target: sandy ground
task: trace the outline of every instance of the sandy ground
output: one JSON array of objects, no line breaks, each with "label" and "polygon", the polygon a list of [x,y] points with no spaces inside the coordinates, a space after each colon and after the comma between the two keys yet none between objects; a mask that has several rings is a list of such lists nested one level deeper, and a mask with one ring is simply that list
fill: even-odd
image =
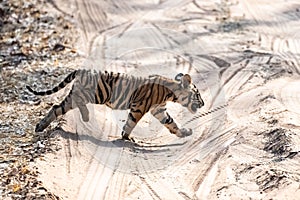
[{"label": "sandy ground", "polygon": [[[281,0],[267,1],[246,0],[230,1],[180,1],[168,0],[164,1],[148,0],[139,1],[55,0],[52,5],[56,11],[69,15],[74,15],[81,32],[78,48],[86,61],[78,67],[123,71],[137,75],[160,74],[171,77],[178,72],[189,73],[200,90],[206,105],[199,113],[192,115],[178,105],[169,105],[170,112],[181,125],[193,129],[193,136],[182,139],[174,137],[149,115],[145,116],[133,133],[137,140],[137,144],[120,142],[120,129],[126,118],[126,112],[112,111],[104,106],[90,106],[92,119],[87,123],[83,123],[77,111],[69,112],[66,116],[67,122],[63,131],[58,130],[53,133],[61,150],[48,155],[37,163],[40,173],[40,179],[48,190],[64,199],[300,199],[299,183],[300,117],[300,79],[300,5],[298,1]],[[207,115],[202,114],[219,106],[223,107]]]}]

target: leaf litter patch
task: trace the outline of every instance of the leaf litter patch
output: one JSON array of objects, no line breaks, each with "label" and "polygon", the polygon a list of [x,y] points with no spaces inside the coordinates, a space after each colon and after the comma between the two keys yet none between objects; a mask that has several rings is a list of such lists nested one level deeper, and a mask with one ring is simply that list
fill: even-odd
[{"label": "leaf litter patch", "polygon": [[285,184],[289,184],[288,177],[288,175],[284,172],[279,170],[271,169],[260,173],[256,178],[256,182],[257,184],[263,192],[267,192],[277,189]]},{"label": "leaf litter patch", "polygon": [[281,128],[275,128],[262,132],[263,135],[266,140],[264,144],[264,150],[272,154],[280,159],[293,158],[299,152],[294,151],[292,148],[292,139],[291,141],[289,130],[279,127]]},{"label": "leaf litter patch", "polygon": [[290,151],[290,139],[287,134],[287,130],[286,130],[282,128],[277,128],[269,130],[263,132],[263,134],[266,139],[266,141],[264,145],[264,150],[277,156],[280,156],[288,154]]},{"label": "leaf litter patch", "polygon": [[[71,47],[75,40],[65,36],[75,34],[71,27],[73,26],[71,22],[60,15],[54,15],[49,13],[42,8],[45,7],[46,2],[41,0],[31,0],[25,1],[9,0],[3,2],[0,8],[3,12],[0,16],[0,24],[2,24],[2,28],[0,30],[0,63],[2,67],[13,68],[24,62],[31,63],[35,61],[44,61],[53,59],[53,56],[62,57],[60,56],[77,52]],[[65,56],[66,59],[71,56]]]},{"label": "leaf litter patch", "polygon": [[[77,38],[68,36],[74,36],[78,35],[71,18],[60,14],[48,13],[45,9],[49,6],[48,1],[40,0],[28,0],[24,1],[14,0],[4,0],[0,5],[0,114],[0,199],[59,199],[59,197],[48,191],[38,179],[38,170],[34,165],[35,159],[43,159],[44,154],[50,152],[54,152],[60,149],[50,137],[41,135],[35,135],[34,130],[34,126],[42,117],[53,104],[41,102],[39,98],[31,94],[26,90],[25,85],[30,85],[39,89],[47,89],[52,87],[58,83],[67,74],[73,70],[65,67],[68,63],[72,63],[79,56],[73,47]],[[57,123],[50,126],[53,128],[59,124]]]},{"label": "leaf litter patch", "polygon": [[[280,165],[280,161],[281,162],[287,159],[292,159],[299,153],[293,150],[291,135],[293,134],[289,130],[279,127],[277,127],[261,132],[265,139],[264,146],[263,150],[271,154],[276,158],[272,161],[274,166]],[[298,182],[299,181],[297,177],[292,178],[290,172],[270,167],[269,169],[261,170],[256,177],[256,182],[260,189],[264,192],[268,192],[273,190],[278,189],[290,184],[294,181]]]}]

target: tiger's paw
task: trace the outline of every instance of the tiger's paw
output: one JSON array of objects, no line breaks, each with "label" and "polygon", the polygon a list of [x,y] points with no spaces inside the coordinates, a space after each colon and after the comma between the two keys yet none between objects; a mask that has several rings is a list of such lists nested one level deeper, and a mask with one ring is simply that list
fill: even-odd
[{"label": "tiger's paw", "polygon": [[135,140],[131,137],[128,135],[130,134],[122,133],[122,140],[125,140],[130,141],[135,143]]},{"label": "tiger's paw", "polygon": [[186,137],[192,135],[192,129],[190,129],[182,128],[178,130],[176,134],[176,136],[181,138]]}]

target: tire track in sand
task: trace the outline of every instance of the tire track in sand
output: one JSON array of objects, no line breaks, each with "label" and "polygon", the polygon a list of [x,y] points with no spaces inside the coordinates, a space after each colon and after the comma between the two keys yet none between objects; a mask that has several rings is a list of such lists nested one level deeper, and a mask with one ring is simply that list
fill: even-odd
[{"label": "tire track in sand", "polygon": [[259,48],[272,52],[280,56],[284,60],[291,62],[293,62],[296,67],[296,70],[292,68],[292,70],[299,74],[300,68],[299,60],[300,56],[299,57],[300,42],[299,31],[293,29],[294,32],[292,32],[290,27],[298,26],[298,23],[300,19],[299,8],[298,10],[300,4],[295,2],[287,3],[283,1],[274,2],[273,1],[271,5],[270,2],[265,0],[261,1],[253,0],[241,0],[240,5],[243,10],[245,15],[250,17],[251,22],[249,28],[258,33]]},{"label": "tire track in sand", "polygon": [[[141,157],[121,157],[113,158],[115,154],[114,147],[104,145],[100,142],[96,148],[88,146],[92,158],[87,163],[82,163],[87,166],[86,175],[80,183],[81,187],[77,197],[81,199],[94,199],[143,198],[166,199],[179,199],[189,197],[207,197],[218,171],[221,167],[218,162],[230,144],[235,141],[236,133],[226,120],[227,113],[223,110],[212,115],[195,120],[190,124],[195,127],[195,132],[189,146],[181,148],[181,154],[172,166],[166,170],[158,170],[153,173],[145,173],[153,164],[145,162],[140,162]],[[134,10],[130,2],[114,2],[118,7],[125,11],[118,10],[108,2],[92,1],[77,1],[82,22],[82,26],[91,49],[103,37],[106,41],[106,36],[112,33],[121,33],[122,38],[132,29],[129,22],[137,20]],[[261,46],[268,52],[275,51],[286,59],[289,55],[288,51],[299,53],[299,42],[297,36],[292,36],[293,40],[287,39],[278,37],[283,30],[279,28],[274,28],[274,22],[266,22],[262,14],[267,12],[259,7],[255,10],[255,5],[249,5],[249,1],[241,1],[241,5],[246,5],[246,12],[251,13],[255,24],[250,27],[260,35]],[[233,97],[252,79],[251,71],[246,71],[250,66],[246,61],[245,66],[238,66],[242,61],[230,66],[221,74],[222,83],[220,87],[228,96]],[[178,18],[173,19],[169,16],[158,26],[153,22],[157,31],[149,33],[144,37],[153,37],[156,43],[166,42],[159,39],[161,35],[160,29],[166,19],[181,26],[186,26],[178,23]],[[118,128],[103,120],[100,127],[109,132],[110,139],[119,136]],[[186,1],[165,1],[159,6],[163,9],[169,9],[173,7],[180,9],[180,5],[186,5]],[[208,41],[213,49],[215,44],[222,44],[214,41],[218,37],[213,37],[209,30],[205,28],[205,34],[199,34]],[[127,174],[123,172],[126,159],[131,159],[140,171],[134,169]],[[293,55],[287,59],[294,68],[299,68],[298,56]],[[286,93],[287,97],[282,96],[282,98],[295,102],[298,97],[289,98],[290,94],[297,91],[292,90]],[[80,128],[84,130],[96,130],[91,124]],[[209,62],[203,64],[210,70],[217,68]],[[150,19],[156,10],[152,8],[152,13],[144,16],[145,21]],[[227,48],[219,45],[214,55],[219,56],[218,52]],[[223,94],[216,92],[215,99],[220,98]],[[259,59],[248,58],[249,60],[261,63]],[[109,117],[106,111],[104,115],[99,115],[103,118]],[[272,12],[272,4],[266,2],[271,5],[266,8]],[[142,9],[139,11],[143,14],[149,12]],[[186,34],[192,34],[187,26]],[[242,108],[250,104],[239,104]],[[201,2],[197,0],[197,5],[201,7]],[[287,23],[280,19],[279,24]],[[204,18],[201,13],[194,13]],[[186,11],[187,16],[189,12],[188,5]],[[288,30],[288,26],[284,25],[284,29]],[[276,34],[268,34],[274,30]],[[195,54],[203,54],[203,52],[195,52]],[[163,143],[165,137],[160,137]],[[122,148],[119,152],[127,151]],[[163,15],[163,11],[156,15]],[[174,43],[167,43],[163,45],[169,45]],[[265,29],[268,25],[272,28]],[[117,70],[119,66],[113,66]],[[91,136],[97,136],[93,132]],[[261,2],[256,1],[258,6]],[[193,25],[191,20],[189,26]],[[71,163],[71,174],[73,168]],[[208,75],[207,79],[212,78]],[[261,23],[263,27],[259,27]],[[129,29],[125,28],[129,25]]]}]

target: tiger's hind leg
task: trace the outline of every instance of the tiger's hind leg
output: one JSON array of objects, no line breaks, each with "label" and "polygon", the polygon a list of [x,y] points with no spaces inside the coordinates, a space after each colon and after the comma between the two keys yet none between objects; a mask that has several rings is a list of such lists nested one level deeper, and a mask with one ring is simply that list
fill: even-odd
[{"label": "tiger's hind leg", "polygon": [[58,118],[58,116],[64,115],[68,111],[77,107],[79,108],[83,121],[87,122],[88,120],[89,122],[89,112],[83,100],[77,97],[76,92],[75,93],[72,93],[74,86],[72,89],[65,99],[58,105],[54,105],[45,117],[36,125],[35,132],[41,132],[46,128],[48,127],[50,123]]},{"label": "tiger's hind leg", "polygon": [[64,114],[71,109],[72,109],[72,99],[70,95],[70,94],[58,105],[54,105],[45,117],[36,125],[35,132],[41,132],[46,128],[48,127],[50,123],[56,119],[57,119],[57,117]]},{"label": "tiger's hind leg", "polygon": [[160,123],[164,125],[172,134],[174,134],[179,137],[186,137],[192,134],[192,130],[190,129],[183,128],[179,129],[177,125],[174,121],[173,119],[166,110],[166,109],[163,104],[163,106],[158,106],[154,108],[151,110],[151,114],[160,121]]}]

